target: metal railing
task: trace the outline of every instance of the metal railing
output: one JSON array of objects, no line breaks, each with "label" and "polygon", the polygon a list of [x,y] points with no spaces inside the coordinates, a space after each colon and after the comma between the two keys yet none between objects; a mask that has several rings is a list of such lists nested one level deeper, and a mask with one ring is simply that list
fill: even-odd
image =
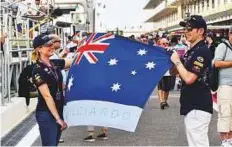
[{"label": "metal railing", "polygon": [[3,53],[4,52],[0,51],[0,97],[1,105],[4,105],[3,94],[3,80],[4,76],[3,65],[4,60],[3,57]]},{"label": "metal railing", "polygon": [[[21,72],[26,65],[31,62],[31,53],[33,49],[31,47],[32,40],[35,36],[35,28],[38,27],[38,33],[39,35],[40,25],[42,22],[52,19],[44,17],[40,22],[36,17],[35,19],[31,18],[27,18],[22,19],[21,24],[21,31],[18,30],[17,22],[18,18],[22,16],[17,16],[17,17],[12,14],[12,10],[8,6],[14,4],[8,0],[3,1],[5,2],[0,2],[0,8],[2,13],[1,16],[1,28],[0,32],[3,33],[3,32],[7,33],[7,37],[3,46],[4,52],[0,51],[0,99],[1,101],[0,106],[12,101],[11,100],[12,97],[17,96],[18,88],[18,80]],[[29,27],[30,22],[32,22],[34,27],[30,28]],[[30,36],[31,32],[34,35]]]}]

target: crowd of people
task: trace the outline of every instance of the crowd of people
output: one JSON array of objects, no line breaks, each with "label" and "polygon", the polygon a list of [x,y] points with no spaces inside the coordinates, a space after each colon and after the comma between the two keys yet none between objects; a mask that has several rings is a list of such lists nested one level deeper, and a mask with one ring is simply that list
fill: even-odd
[{"label": "crowd of people", "polygon": [[198,15],[193,15],[185,22],[180,22],[180,26],[185,28],[184,34],[179,38],[171,36],[162,36],[142,35],[136,38],[133,34],[128,38],[147,44],[162,47],[167,50],[172,50],[173,53],[171,59],[175,66],[169,71],[165,73],[158,85],[158,94],[160,102],[160,109],[170,108],[167,102],[169,91],[173,89],[175,84],[175,78],[179,77],[181,80],[180,102],[181,106],[179,114],[184,115],[184,122],[189,146],[209,146],[208,131],[213,111],[212,100],[213,91],[211,91],[210,82],[210,76],[209,76],[213,66],[219,69],[219,87],[216,93],[218,108],[218,118],[217,129],[221,137],[221,146],[232,146],[232,73],[232,25],[228,33],[228,38],[225,38],[219,41],[216,40],[216,35],[211,32],[207,32],[207,26],[203,17]]},{"label": "crowd of people", "polygon": [[[142,35],[137,38],[133,35],[128,38],[138,41],[143,43],[161,47],[166,50],[173,51],[170,58],[174,65],[163,77],[158,84],[158,94],[160,102],[160,109],[164,110],[170,107],[168,103],[169,92],[174,88],[177,76],[181,79],[180,103],[181,105],[180,114],[184,116],[184,123],[189,146],[209,146],[208,131],[213,111],[212,92],[210,88],[210,81],[209,76],[212,63],[219,69],[219,87],[217,92],[218,104],[218,132],[221,134],[222,146],[232,146],[232,75],[232,27],[228,33],[229,38],[218,45],[216,45],[213,35],[210,33],[207,34],[207,26],[203,17],[198,15],[193,15],[186,21],[180,22],[180,26],[184,27],[185,33],[179,38],[175,37]],[[64,103],[65,87],[67,70],[70,66],[74,58],[76,49],[84,42],[86,36],[80,36],[80,32],[78,31],[71,36],[67,36],[67,45],[61,49],[61,39],[53,33],[49,34],[43,34],[39,35],[34,39],[33,44],[34,51],[32,55],[35,65],[33,72],[33,80],[39,92],[38,103],[36,110],[36,118],[39,128],[43,146],[57,146],[60,139],[61,133],[67,126],[62,114]],[[94,127],[90,125],[87,129],[89,133],[84,141],[92,142],[95,140],[94,135]],[[104,127],[97,138],[102,139],[108,139],[108,129]],[[1,44],[4,43],[1,38]]]}]

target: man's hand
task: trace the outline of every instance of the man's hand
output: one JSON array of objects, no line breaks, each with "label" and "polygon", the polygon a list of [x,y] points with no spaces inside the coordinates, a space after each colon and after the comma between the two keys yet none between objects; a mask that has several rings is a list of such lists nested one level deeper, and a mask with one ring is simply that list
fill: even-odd
[{"label": "man's hand", "polygon": [[180,62],[180,58],[178,54],[174,49],[173,52],[171,56],[171,61],[175,64],[178,62]]}]

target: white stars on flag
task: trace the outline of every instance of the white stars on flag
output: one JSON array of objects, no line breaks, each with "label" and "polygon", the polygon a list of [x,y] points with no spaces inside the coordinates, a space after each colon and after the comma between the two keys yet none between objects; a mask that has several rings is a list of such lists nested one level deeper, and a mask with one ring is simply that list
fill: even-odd
[{"label": "white stars on flag", "polygon": [[142,55],[146,55],[147,51],[144,49],[139,49],[141,50],[137,51],[137,55],[144,56]]},{"label": "white stars on flag", "polygon": [[156,67],[155,66],[156,64],[154,62],[147,62],[149,63],[145,64],[147,69],[148,68],[150,70],[151,70]]},{"label": "white stars on flag", "polygon": [[113,86],[111,88],[113,93],[114,90],[116,92],[121,89],[120,88],[121,85],[117,82],[118,83],[113,83]]},{"label": "white stars on flag", "polygon": [[137,73],[134,69],[131,73],[132,75],[136,75]]},{"label": "white stars on flag", "polygon": [[68,91],[70,91],[71,87],[73,86],[73,82],[74,78],[72,75],[70,79],[69,79],[67,87],[68,87]]},{"label": "white stars on flag", "polygon": [[110,61],[108,61],[110,67],[111,66],[117,65],[118,59],[117,61],[115,57],[114,59],[110,59]]},{"label": "white stars on flag", "polygon": [[[152,72],[156,65],[157,64],[153,61],[145,61],[145,63],[144,62],[141,68],[141,65],[138,70],[137,68],[129,70],[130,76],[136,78],[138,77],[135,75],[140,75],[140,70],[143,71],[145,69],[149,69],[145,71],[150,72]],[[121,65],[118,64],[119,60],[117,58],[113,57],[109,59],[108,58],[107,64],[108,62],[108,66],[114,66],[112,67],[122,66],[124,64],[120,63],[123,64]],[[110,86],[111,92],[119,92],[121,90],[121,86],[123,85],[119,84],[121,82],[119,81],[115,83],[112,83],[111,88]],[[138,56],[142,56],[147,55],[147,52],[149,52],[145,49],[140,49],[136,51]],[[68,86],[72,87],[72,81],[70,82],[69,80],[69,84]],[[145,64],[145,67],[143,65]],[[141,58],[143,57],[138,57]]]}]

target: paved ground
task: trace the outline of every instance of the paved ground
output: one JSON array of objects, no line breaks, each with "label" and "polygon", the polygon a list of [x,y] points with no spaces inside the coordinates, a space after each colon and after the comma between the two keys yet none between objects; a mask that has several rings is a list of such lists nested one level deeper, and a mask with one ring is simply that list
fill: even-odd
[{"label": "paved ground", "polygon": [[[165,110],[160,110],[158,100],[156,96],[152,96],[147,104],[145,109],[142,115],[138,125],[135,133],[131,133],[119,130],[113,129],[109,129],[110,135],[109,140],[104,141],[98,140],[93,143],[89,143],[83,142],[83,138],[85,137],[86,133],[86,127],[72,127],[63,132],[62,136],[66,142],[59,144],[61,146],[186,146],[187,144],[183,122],[183,118],[179,114],[179,94],[175,92],[171,93],[169,101],[170,105],[170,108]],[[219,146],[219,137],[217,132],[216,134],[216,112],[215,112],[212,119],[209,132],[210,146]],[[37,146],[41,145],[40,137],[32,146]]]}]

